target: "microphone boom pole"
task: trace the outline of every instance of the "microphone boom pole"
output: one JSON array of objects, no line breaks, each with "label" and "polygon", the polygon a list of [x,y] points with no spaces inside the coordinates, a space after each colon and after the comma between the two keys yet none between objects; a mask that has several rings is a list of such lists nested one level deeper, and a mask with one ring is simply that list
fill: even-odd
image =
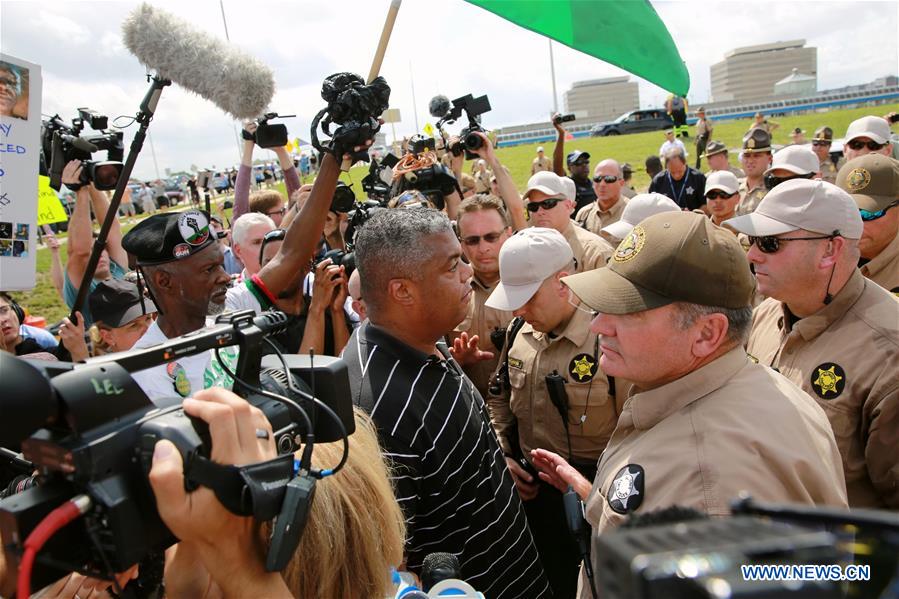
[{"label": "microphone boom pole", "polygon": [[143,146],[149,124],[152,119],[164,87],[170,85],[172,81],[153,75],[150,88],[141,103],[135,119],[140,125],[129,149],[129,153],[119,177],[113,197],[110,202],[105,218],[94,244],[70,315],[72,322],[76,322],[75,312],[81,309],[86,299],[101,254],[105,247],[109,231],[114,221],[117,217],[118,208],[138,156]]}]

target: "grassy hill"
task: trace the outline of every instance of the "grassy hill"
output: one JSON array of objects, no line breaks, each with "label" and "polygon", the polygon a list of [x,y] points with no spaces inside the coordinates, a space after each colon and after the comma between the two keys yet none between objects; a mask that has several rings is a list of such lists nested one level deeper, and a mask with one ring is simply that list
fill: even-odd
[{"label": "grassy hill", "polygon": [[[649,182],[643,166],[646,157],[657,153],[664,138],[662,131],[600,138],[580,138],[566,142],[566,152],[576,148],[591,153],[591,166],[606,158],[614,158],[621,162],[629,162],[635,169],[633,180],[636,189],[645,188]],[[892,111],[899,111],[899,103],[865,108],[838,110],[784,117],[775,120],[779,125],[773,136],[773,143],[783,145],[790,143],[789,133],[796,127],[803,129],[808,139],[819,126],[826,125],[833,129],[836,138],[841,138],[851,121],[868,114],[882,115]],[[49,249],[40,248],[37,255],[37,284],[34,291],[14,294],[30,313],[44,316],[50,324],[60,320],[68,311],[53,287],[49,277],[51,258]],[[536,154],[537,144],[498,149],[497,153],[502,163],[508,167],[519,189],[523,190],[529,177],[531,161]],[[731,150],[731,162],[737,166],[736,159],[743,135],[750,126],[750,120],[715,122],[713,139],[724,142]],[[341,178],[353,184],[357,194],[361,192],[361,180],[367,173],[367,167],[357,166]],[[695,164],[695,147],[692,139],[684,142],[690,154],[689,163]],[[547,156],[552,156],[554,143],[543,143]],[[60,255],[65,265],[65,243]],[[283,183],[279,189],[284,192]]]}]

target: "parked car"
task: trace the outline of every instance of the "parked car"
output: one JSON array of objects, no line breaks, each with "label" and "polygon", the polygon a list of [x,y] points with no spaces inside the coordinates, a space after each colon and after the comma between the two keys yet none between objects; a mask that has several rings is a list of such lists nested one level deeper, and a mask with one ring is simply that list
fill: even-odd
[{"label": "parked car", "polygon": [[169,205],[177,204],[184,199],[184,194],[180,185],[177,179],[172,178],[164,180],[165,193],[169,201]]},{"label": "parked car", "polygon": [[673,122],[669,115],[662,109],[634,110],[624,114],[613,121],[597,124],[591,130],[590,136],[604,136],[662,130],[673,127]]}]

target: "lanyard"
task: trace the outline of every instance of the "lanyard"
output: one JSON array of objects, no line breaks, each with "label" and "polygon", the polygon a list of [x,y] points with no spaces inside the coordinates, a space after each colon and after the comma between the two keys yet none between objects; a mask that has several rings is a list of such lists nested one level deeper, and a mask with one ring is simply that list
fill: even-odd
[{"label": "lanyard", "polygon": [[688,178],[689,174],[689,167],[685,172],[683,182],[680,191],[676,192],[675,185],[670,173],[666,171],[666,173],[671,190],[676,196],[674,199],[678,206],[681,206],[681,198],[687,185]]}]

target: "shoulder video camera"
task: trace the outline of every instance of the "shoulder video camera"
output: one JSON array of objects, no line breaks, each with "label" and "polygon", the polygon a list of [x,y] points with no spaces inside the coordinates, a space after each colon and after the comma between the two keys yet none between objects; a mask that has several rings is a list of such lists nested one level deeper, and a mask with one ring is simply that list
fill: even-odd
[{"label": "shoulder video camera", "polygon": [[483,133],[487,131],[480,125],[481,115],[491,110],[490,102],[486,94],[475,99],[470,93],[451,102],[444,96],[437,96],[430,101],[429,106],[430,114],[439,119],[436,126],[443,136],[442,125],[449,123],[453,123],[461,118],[464,113],[468,120],[468,125],[460,131],[461,141],[448,147],[455,156],[460,156],[464,150],[467,161],[479,157],[471,151],[480,148],[483,142],[482,138],[475,133]]},{"label": "shoulder video camera", "polygon": [[[108,118],[88,108],[78,108],[79,117],[72,120],[72,125],[67,125],[57,114],[42,122],[41,144],[40,173],[49,177],[51,188],[58,191],[62,185],[61,177],[64,167],[72,160],[82,160],[82,170],[78,187],[93,183],[97,190],[111,190],[115,188],[123,168],[122,160],[124,156],[123,133],[116,129],[108,129]],[[91,161],[92,155],[99,151],[107,151],[107,161]],[[81,133],[86,125],[97,132],[83,137]]]}]

